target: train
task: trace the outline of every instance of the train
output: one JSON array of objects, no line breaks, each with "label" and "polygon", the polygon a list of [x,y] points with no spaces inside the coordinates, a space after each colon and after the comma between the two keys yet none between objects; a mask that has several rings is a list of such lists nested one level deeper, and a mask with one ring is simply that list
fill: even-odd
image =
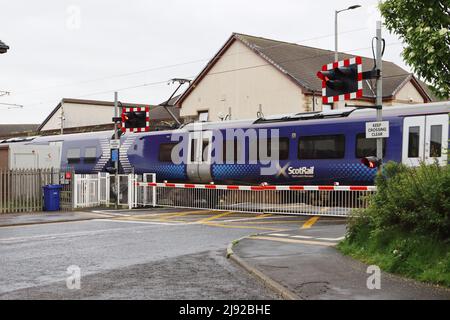
[{"label": "train", "polygon": [[[253,185],[264,183],[276,185],[372,185],[377,172],[377,168],[371,168],[360,162],[362,158],[376,155],[376,139],[366,138],[366,123],[376,121],[376,110],[353,107],[336,110],[279,115],[248,120],[232,120],[213,122],[196,122],[183,125],[177,129],[134,133],[128,132],[121,136],[118,156],[120,173],[156,173],[157,181]],[[450,101],[434,103],[386,107],[383,110],[383,121],[389,121],[389,138],[383,138],[383,161],[401,162],[409,166],[417,166],[421,163],[438,163],[445,166],[448,162]],[[49,136],[40,136],[24,139],[7,140],[0,143],[18,143],[28,145],[55,145],[61,149],[61,168],[71,168],[77,173],[112,172],[114,167],[111,157],[110,142],[114,137],[114,131],[107,131]]]}]

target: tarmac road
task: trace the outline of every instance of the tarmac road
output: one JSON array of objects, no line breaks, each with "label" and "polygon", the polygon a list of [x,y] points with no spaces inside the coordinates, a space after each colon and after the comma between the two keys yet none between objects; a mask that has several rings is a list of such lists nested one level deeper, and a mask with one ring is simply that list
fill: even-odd
[{"label": "tarmac road", "polygon": [[[0,228],[0,252],[2,268],[0,274],[0,299],[52,299],[56,298],[127,299],[273,299],[278,297],[263,287],[259,282],[225,259],[225,249],[229,242],[250,232],[242,228],[231,229],[210,227],[202,224],[192,224],[176,222],[146,221],[142,218],[136,221],[128,220],[97,220],[63,223],[45,224]],[[79,266],[81,271],[81,290],[70,290],[66,288],[67,268],[72,265]]]},{"label": "tarmac road", "polygon": [[[366,266],[351,259],[342,256],[332,247],[345,235],[345,220],[325,217],[264,215],[177,209],[153,209],[126,211],[98,211],[70,214],[66,223],[61,216],[0,216],[0,299],[257,299],[276,299],[280,298],[275,292],[268,289],[257,279],[232,261],[225,259],[226,249],[229,243],[244,236],[255,235],[239,242],[234,248],[236,254],[302,299],[450,299],[450,291],[383,274],[382,290],[368,291],[366,285],[367,276]],[[66,281],[70,275],[66,272],[69,266],[79,267],[81,274],[80,289],[68,289]]]}]

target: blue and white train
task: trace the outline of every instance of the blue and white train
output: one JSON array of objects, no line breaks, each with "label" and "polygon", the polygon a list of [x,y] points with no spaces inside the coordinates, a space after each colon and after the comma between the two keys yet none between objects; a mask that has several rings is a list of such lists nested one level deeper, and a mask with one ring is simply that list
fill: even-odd
[{"label": "blue and white train", "polygon": [[[376,170],[367,167],[360,162],[361,158],[376,155],[376,139],[365,139],[365,122],[375,121],[375,109],[342,110],[296,114],[252,120],[192,123],[175,130],[123,134],[119,155],[121,173],[156,173],[157,181],[234,184],[257,184],[264,183],[284,185],[289,184],[322,185],[337,183],[347,185],[373,185]],[[448,161],[449,121],[450,101],[437,103],[406,106],[386,107],[383,111],[383,120],[389,121],[390,137],[384,140],[384,162],[392,160],[414,166],[421,162],[430,163],[436,161],[446,165]],[[90,173],[106,171],[113,166],[110,157],[109,143],[113,135],[112,131],[36,137],[30,141],[20,143],[35,145],[59,145],[61,149],[61,168],[73,167],[76,173]],[[265,144],[271,145],[273,132],[277,132],[279,144],[274,154],[278,158],[270,174],[263,174],[261,160],[268,160],[260,155],[253,159],[250,149]],[[246,143],[237,142],[227,137],[227,130],[244,132]],[[185,146],[177,154],[181,157],[175,161],[172,155],[176,144]],[[232,148],[222,152],[219,147],[228,144]]]}]

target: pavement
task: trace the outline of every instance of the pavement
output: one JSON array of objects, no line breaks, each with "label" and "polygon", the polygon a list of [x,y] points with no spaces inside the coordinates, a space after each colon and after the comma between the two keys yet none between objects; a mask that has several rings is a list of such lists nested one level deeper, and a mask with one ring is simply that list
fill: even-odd
[{"label": "pavement", "polygon": [[319,220],[313,228],[296,229],[278,233],[266,233],[261,235],[246,237],[233,246],[233,252],[248,265],[249,270],[255,269],[263,274],[263,282],[267,277],[285,288],[287,293],[298,299],[316,300],[357,299],[380,299],[387,300],[396,299],[417,300],[438,299],[450,300],[450,290],[436,286],[429,285],[390,274],[381,271],[380,284],[380,289],[369,289],[367,282],[373,271],[368,274],[368,266],[348,257],[344,256],[336,250],[335,246],[343,237],[345,233],[345,225],[341,224],[323,222]]},{"label": "pavement", "polygon": [[[228,211],[211,212],[203,210],[160,208],[138,210],[99,210],[38,214],[0,215],[0,253],[2,264],[0,271],[0,299],[277,299],[291,297],[283,291],[291,293],[296,299],[450,299],[449,291],[382,273],[380,290],[368,290],[366,284],[368,276],[366,266],[339,254],[333,246],[345,235],[345,219],[308,216],[288,216],[265,214],[245,214]],[[68,267],[78,267],[81,275],[81,289],[68,289]],[[227,245],[241,238],[233,247],[234,255],[246,263],[246,269],[225,258]],[[261,277],[269,279],[276,285],[269,285]]]}]

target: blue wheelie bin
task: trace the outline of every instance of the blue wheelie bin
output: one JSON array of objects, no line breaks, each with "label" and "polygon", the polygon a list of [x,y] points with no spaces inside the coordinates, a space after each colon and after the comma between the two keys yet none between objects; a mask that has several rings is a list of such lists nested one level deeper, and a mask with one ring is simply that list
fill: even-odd
[{"label": "blue wheelie bin", "polygon": [[45,185],[44,187],[43,185],[44,203],[44,211],[56,211],[60,210],[60,191],[62,187],[61,185]]}]

